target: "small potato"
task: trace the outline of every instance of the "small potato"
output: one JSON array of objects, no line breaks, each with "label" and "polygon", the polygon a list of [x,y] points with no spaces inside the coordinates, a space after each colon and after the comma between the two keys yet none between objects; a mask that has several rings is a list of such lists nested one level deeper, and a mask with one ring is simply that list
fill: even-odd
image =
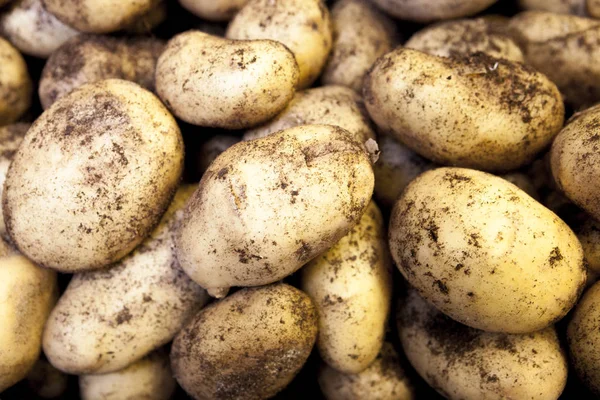
[{"label": "small potato", "polygon": [[[28,123],[19,123],[15,124],[0,127],[0,198],[3,192],[5,179],[14,154],[18,149],[26,133],[30,126]],[[4,239],[8,239],[3,216],[0,214],[0,236]]]},{"label": "small potato", "polygon": [[392,50],[397,41],[397,34],[394,22],[367,2],[363,0],[338,0],[333,7],[331,15],[333,26],[333,46],[331,55],[323,73],[322,82],[327,85],[342,85],[353,89],[357,92],[361,92],[364,77],[377,58]]},{"label": "small potato", "polygon": [[439,168],[420,175],[404,191],[392,211],[389,230],[390,250],[401,273],[430,302],[450,317],[466,325],[491,332],[528,333],[542,329],[563,318],[574,305],[584,287],[586,276],[581,245],[569,227],[554,214],[516,187],[505,180],[483,172],[457,168]]},{"label": "small potato", "polygon": [[195,187],[182,187],[158,226],[150,237],[143,242],[131,255],[106,270],[75,274],[49,318],[44,333],[44,352],[55,367],[65,372],[73,374],[99,374],[113,372],[128,366],[169,341],[206,302],[208,298],[205,291],[190,280],[180,268],[173,250],[173,235],[181,221],[180,211]]},{"label": "small potato", "polygon": [[29,389],[37,395],[38,397],[46,399],[54,399],[63,398],[68,386],[68,376],[51,365],[46,359],[40,358],[36,363],[27,376],[27,381]]},{"label": "small potato", "polygon": [[182,6],[195,15],[203,19],[211,21],[228,21],[233,18],[238,11],[246,4],[248,0],[179,0],[179,2]]},{"label": "small potato", "polygon": [[230,39],[271,39],[282,43],[292,51],[298,64],[300,72],[298,86],[301,89],[311,86],[319,76],[327,61],[332,45],[332,30],[329,12],[323,0],[249,0],[231,22],[225,36]]},{"label": "small potato", "polygon": [[586,260],[588,268],[593,275],[600,275],[600,223],[593,219],[590,218],[584,222],[577,235],[582,246],[585,260]]},{"label": "small potato", "polygon": [[464,17],[476,14],[494,4],[498,0],[370,0],[375,4],[392,16],[400,19],[413,21],[422,23],[426,23],[438,20],[443,20]]},{"label": "small potato", "polygon": [[236,41],[224,39],[197,31],[189,31],[178,35],[169,41],[165,50],[158,60],[156,75],[156,86],[158,94],[168,107],[182,120],[197,125],[230,129],[242,129],[257,125],[270,119],[282,111],[293,97],[299,74],[297,65],[291,52],[282,44],[270,40]]},{"label": "small potato", "polygon": [[193,398],[205,400],[257,400],[270,398],[286,386],[300,370],[309,356],[317,336],[317,314],[309,296],[285,283],[257,288],[243,289],[220,301],[210,305],[196,315],[174,340],[171,352],[171,364],[177,381]]},{"label": "small potato", "polygon": [[153,353],[121,370],[111,373],[99,375],[82,375],[79,378],[81,400],[121,400],[125,399],[162,400],[169,400],[175,390],[176,383],[173,378],[167,354],[160,350]]},{"label": "small potato", "polygon": [[586,8],[586,4],[590,2],[590,0],[518,0],[519,7],[526,10],[544,11],[561,14],[569,14],[581,16],[586,16],[587,12]]},{"label": "small potato", "polygon": [[499,176],[504,179],[518,187],[526,193],[533,198],[538,201],[540,200],[537,190],[535,186],[531,180],[526,174],[518,172],[515,172]]},{"label": "small potato", "polygon": [[335,125],[348,131],[358,143],[364,144],[367,140],[376,138],[361,97],[351,89],[340,86],[325,86],[297,92],[287,107],[276,117],[266,124],[248,131],[244,135],[243,140],[250,140],[265,137],[275,132],[301,125],[316,124]]},{"label": "small potato", "polygon": [[205,142],[201,147],[198,156],[198,170],[201,176],[220,154],[227,150],[227,149],[240,141],[240,138],[236,136],[222,135],[218,135]]},{"label": "small potato", "polygon": [[564,106],[558,89],[546,77],[522,64],[477,53],[468,57],[448,59],[430,55],[414,50],[401,48],[384,56],[377,61],[365,80],[364,98],[367,109],[375,122],[383,131],[392,133],[408,147],[431,160],[439,163],[492,171],[507,171],[516,169],[532,161],[537,154],[547,146],[562,127],[564,119]]},{"label": "small potato", "polygon": [[358,223],[367,207],[373,191],[374,177],[367,152],[342,128],[326,125],[304,125],[276,133],[261,139],[238,143],[221,154],[211,165],[204,175],[196,192],[188,203],[176,245],[178,259],[186,273],[214,296],[223,296],[231,286],[256,286],[275,282],[289,275],[340,240]]},{"label": "small potato", "polygon": [[31,105],[32,84],[25,61],[19,51],[12,46],[9,42],[0,37],[0,126],[10,124],[19,119]]},{"label": "small potato", "polygon": [[43,108],[47,109],[56,101],[82,85],[108,79],[120,79],[132,81],[149,90],[154,90],[154,75],[158,58],[164,48],[164,43],[156,39],[121,39],[104,36],[80,35],[65,43],[51,55],[44,68],[39,87],[39,95]]},{"label": "small potato", "polygon": [[358,373],[364,370],[375,360],[382,346],[390,307],[392,291],[392,270],[383,218],[375,203],[371,201],[359,223],[336,244],[327,251],[307,264],[302,270],[302,290],[310,296],[317,309],[319,316],[319,333],[317,345],[322,359],[330,366],[343,373]]},{"label": "small potato", "polygon": [[409,290],[409,294],[400,308],[398,318],[398,328],[401,342],[407,357],[419,374],[435,389],[447,399],[481,400],[528,399],[535,400],[554,400],[559,398],[565,386],[568,372],[566,356],[562,350],[554,328],[550,327],[535,333],[516,335],[497,333],[488,333],[470,328],[453,321],[430,305],[413,290]]},{"label": "small potato", "polygon": [[412,388],[400,363],[399,356],[390,343],[384,343],[382,349],[373,363],[365,370],[356,374],[344,374],[326,365],[321,368],[318,379],[320,388],[327,400],[411,400],[415,398]]}]

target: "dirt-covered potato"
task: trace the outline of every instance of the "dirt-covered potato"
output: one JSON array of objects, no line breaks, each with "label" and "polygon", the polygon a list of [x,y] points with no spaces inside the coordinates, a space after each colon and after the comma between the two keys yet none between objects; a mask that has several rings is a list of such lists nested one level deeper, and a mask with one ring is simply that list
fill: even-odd
[{"label": "dirt-covered potato", "polygon": [[38,267],[22,255],[11,253],[0,258],[0,318],[2,322],[0,326],[0,393],[25,377],[38,359],[41,348],[43,327],[57,296],[56,273],[50,270]]},{"label": "dirt-covered potato", "polygon": [[386,342],[374,362],[365,370],[356,374],[345,374],[325,365],[319,371],[318,381],[323,394],[327,400],[412,400],[414,396],[413,390],[400,363],[399,357],[391,344]]},{"label": "dirt-covered potato", "polygon": [[375,203],[371,202],[357,225],[336,244],[327,251],[307,264],[301,271],[302,275],[301,289],[310,296],[317,309],[319,316],[319,333],[317,345],[320,355],[326,363],[340,372],[349,373],[358,373],[364,370],[375,360],[382,346],[390,307],[392,291],[392,279],[391,260],[387,246],[387,237],[383,218]]},{"label": "dirt-covered potato", "polygon": [[68,387],[68,376],[54,367],[44,358],[40,358],[28,374],[26,378],[29,389],[39,397],[45,399],[61,399]]},{"label": "dirt-covered potato", "polygon": [[302,125],[260,139],[238,143],[221,154],[211,165],[204,175],[197,190],[188,203],[177,241],[177,257],[186,273],[214,296],[223,296],[231,286],[256,286],[275,282],[289,275],[337,242],[356,225],[367,207],[373,191],[374,179],[369,157],[364,148],[354,141],[349,133],[338,127],[326,125]]},{"label": "dirt-covered potato", "polygon": [[405,47],[421,51],[426,53],[443,57],[467,56],[478,52],[482,52],[492,57],[502,58],[518,62],[524,61],[522,52],[518,45],[504,32],[496,29],[497,25],[492,19],[481,18],[475,19],[466,19],[454,21],[444,22],[428,27],[416,33],[406,42]]},{"label": "dirt-covered potato", "polygon": [[173,247],[174,234],[181,220],[181,209],[195,187],[184,186],[177,193],[173,202],[155,231],[131,254],[107,270],[95,271],[75,274],[49,318],[44,334],[44,351],[53,365],[63,371],[73,374],[98,374],[117,371],[140,359],[153,350],[168,342],[208,300],[206,292],[187,277],[181,269],[176,259]]},{"label": "dirt-covered potato", "polygon": [[390,250],[401,273],[429,301],[450,317],[468,326],[492,332],[526,333],[543,329],[565,316],[578,299],[586,279],[582,248],[576,236],[564,222],[517,187],[503,179],[480,171],[456,168],[439,168],[420,175],[404,191],[392,211],[389,230]]},{"label": "dirt-covered potato", "polygon": [[415,50],[400,48],[380,58],[365,79],[364,98],[366,106],[373,120],[383,131],[391,132],[407,146],[422,155],[438,163],[494,171],[506,171],[515,169],[533,160],[537,153],[547,146],[562,127],[564,119],[564,106],[558,89],[545,76],[522,64],[477,53],[468,57],[443,58],[426,54]]},{"label": "dirt-covered potato", "polygon": [[81,271],[103,267],[118,260],[133,250],[152,230],[167,207],[176,188],[183,169],[183,141],[178,127],[174,119],[156,97],[136,84],[120,80],[107,80],[84,86],[63,97],[39,117],[29,130],[14,157],[6,178],[3,196],[4,219],[8,233],[20,251],[40,265],[66,272]]},{"label": "dirt-covered potato", "polygon": [[171,352],[171,363],[176,380],[193,398],[206,400],[258,400],[272,397],[287,385],[299,371],[309,356],[317,336],[317,313],[309,297],[301,291],[285,284],[277,284],[263,287],[243,289],[224,299],[210,305],[196,315],[174,340]]},{"label": "dirt-covered potato", "polygon": [[498,0],[372,0],[370,1],[392,16],[401,19],[424,23],[431,22],[437,20],[443,20],[464,17],[476,14],[494,4]]},{"label": "dirt-covered potato", "polygon": [[146,38],[129,39],[90,35],[80,35],[68,41],[55,51],[50,57],[43,70],[38,91],[42,105],[46,110],[56,101],[82,85],[108,79],[122,79],[134,82],[149,90],[154,90],[154,75],[158,58],[164,48],[164,44],[161,40]]},{"label": "dirt-covered potato", "polygon": [[240,141],[240,137],[227,135],[217,135],[201,145],[198,155],[198,172],[202,175],[219,155],[233,145]]},{"label": "dirt-covered potato", "polygon": [[587,263],[588,269],[595,275],[600,275],[600,223],[593,219],[590,218],[586,221],[585,221],[578,231],[577,235],[584,251],[584,257]]},{"label": "dirt-covered potato", "polygon": [[351,89],[340,86],[324,86],[297,92],[286,108],[274,119],[263,125],[247,131],[244,135],[243,140],[250,140],[264,137],[278,131],[302,125],[315,124],[335,125],[347,130],[357,142],[364,144],[367,140],[376,138],[361,97]]},{"label": "dirt-covered potato", "polygon": [[164,52],[159,58],[156,71],[156,86],[158,94],[169,108],[182,120],[197,125],[230,129],[244,129],[260,124],[272,118],[282,111],[293,97],[299,75],[298,66],[293,55],[283,44],[270,40],[234,41],[206,34],[199,31],[188,31],[176,36],[169,41]]},{"label": "dirt-covered potato", "polygon": [[352,88],[357,92],[361,92],[364,77],[369,69],[378,58],[394,48],[398,39],[394,22],[368,2],[363,0],[338,0],[332,8],[331,17],[333,25],[333,43],[331,55],[323,73],[322,82],[327,85],[340,85]]},{"label": "dirt-covered potato", "polygon": [[[28,123],[17,123],[0,127],[0,196],[1,198],[7,173],[13,157],[15,153],[18,149],[26,133],[30,126]],[[3,216],[0,214],[0,237],[7,239],[7,234]]]},{"label": "dirt-covered potato", "polygon": [[32,84],[25,61],[17,49],[0,36],[0,126],[12,123],[19,119],[31,105]]},{"label": "dirt-covered potato", "polygon": [[195,15],[203,19],[211,21],[228,21],[246,4],[248,0],[179,0],[179,2],[182,6]]},{"label": "dirt-covered potato", "polygon": [[538,201],[540,200],[536,187],[529,177],[525,173],[517,172],[507,173],[499,176],[504,179],[518,187],[526,193],[533,198]]},{"label": "dirt-covered potato", "polygon": [[435,389],[447,399],[477,400],[484,399],[493,400],[518,399],[554,400],[559,398],[565,386],[568,372],[566,356],[562,350],[554,328],[550,327],[535,333],[514,335],[499,333],[489,333],[467,327],[454,321],[434,308],[418,295],[415,290],[410,290],[398,312],[398,328],[401,342],[407,357],[419,374]]},{"label": "dirt-covered potato", "polygon": [[297,61],[300,70],[298,88],[307,88],[318,78],[326,63],[332,46],[332,29],[329,12],[323,0],[249,0],[245,6],[238,12],[228,27],[226,37],[230,39],[271,39],[282,43],[292,51]]},{"label": "dirt-covered potato", "polygon": [[159,350],[119,371],[98,375],[81,375],[79,379],[81,400],[121,400],[125,399],[162,400],[169,400],[174,392],[176,384],[172,374],[167,353]]},{"label": "dirt-covered potato", "polygon": [[590,0],[518,0],[519,7],[526,10],[544,11],[561,14],[569,14],[581,16],[586,16],[587,12],[586,7]]}]

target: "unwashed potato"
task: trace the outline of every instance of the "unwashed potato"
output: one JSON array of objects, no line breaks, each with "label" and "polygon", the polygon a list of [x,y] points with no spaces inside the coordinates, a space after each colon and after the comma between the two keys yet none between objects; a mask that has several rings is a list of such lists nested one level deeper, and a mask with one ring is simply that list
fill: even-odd
[{"label": "unwashed potato", "polygon": [[68,386],[68,376],[51,365],[46,359],[40,358],[36,363],[27,376],[28,388],[41,398],[50,399],[62,398]]},{"label": "unwashed potato", "polygon": [[443,57],[462,56],[467,56],[474,53],[482,52],[492,57],[505,59],[518,62],[524,62],[523,55],[518,45],[506,34],[500,30],[496,29],[497,23],[493,20],[482,18],[444,22],[428,27],[416,33],[406,42],[405,47],[421,51],[430,54]]},{"label": "unwashed potato", "polygon": [[327,85],[340,85],[352,88],[357,92],[361,91],[364,77],[369,69],[378,58],[393,49],[397,41],[397,34],[394,22],[367,2],[363,0],[338,0],[334,5],[331,12],[333,27],[333,45],[331,55],[323,73],[322,82]]},{"label": "unwashed potato", "polygon": [[25,61],[19,51],[7,41],[0,37],[0,126],[12,123],[19,119],[31,105],[32,84]]},{"label": "unwashed potato", "polygon": [[298,87],[302,89],[310,86],[318,78],[326,63],[332,46],[332,28],[328,9],[322,0],[249,0],[245,6],[238,12],[228,27],[226,37],[230,39],[271,39],[282,43],[292,51],[298,64],[300,73]]},{"label": "unwashed potato", "polygon": [[276,117],[264,125],[247,131],[244,135],[243,140],[250,140],[267,136],[278,131],[302,125],[315,124],[336,125],[348,131],[358,143],[364,144],[367,140],[376,138],[361,97],[351,89],[340,86],[324,86],[297,92],[292,100],[284,110]]},{"label": "unwashed potato", "polygon": [[240,138],[236,136],[224,135],[217,135],[201,145],[198,156],[198,170],[201,176],[203,174],[217,157],[231,146],[239,142]]},{"label": "unwashed potato", "polygon": [[[158,94],[168,107],[182,120],[197,125],[230,129],[242,129],[257,125],[270,119],[282,111],[293,97],[299,74],[298,67],[293,55],[283,44],[270,40],[236,41],[224,39],[197,31],[188,31],[176,36],[169,41],[164,52],[159,58],[156,71],[156,86]],[[235,91],[231,88],[235,82]]]},{"label": "unwashed potato", "polygon": [[56,272],[38,267],[22,255],[11,253],[2,255],[0,259],[0,318],[2,322],[0,326],[0,393],[25,377],[38,359],[40,353],[43,327],[57,297]]},{"label": "unwashed potato", "polygon": [[590,217],[587,221],[585,221],[577,233],[577,235],[584,251],[584,257],[587,263],[588,269],[590,273],[596,276],[600,275],[600,223]]},{"label": "unwashed potato", "polygon": [[392,295],[392,277],[391,260],[387,246],[387,237],[383,218],[375,203],[371,202],[357,225],[336,244],[327,251],[307,264],[301,271],[302,275],[301,289],[310,296],[317,309],[319,316],[319,333],[317,345],[322,359],[330,366],[343,373],[358,373],[364,370],[374,361],[381,349],[385,333]]},{"label": "unwashed potato", "polygon": [[443,20],[464,17],[476,14],[494,4],[498,0],[372,0],[370,1],[392,16],[401,19],[424,23],[431,22],[437,20]]},{"label": "unwashed potato", "polygon": [[103,267],[118,260],[133,250],[152,230],[167,207],[175,191],[183,169],[183,141],[178,127],[174,119],[156,97],[136,84],[120,80],[106,80],[93,84],[85,85],[60,99],[38,118],[26,135],[14,158],[6,178],[3,196],[4,219],[8,233],[20,251],[40,265],[65,272],[83,271]]},{"label": "unwashed potato", "polygon": [[196,315],[174,340],[171,352],[171,363],[175,377],[181,386],[195,399],[210,400],[257,400],[270,398],[286,386],[300,370],[310,354],[317,335],[317,314],[309,296],[287,284],[277,284],[263,287],[243,289],[220,301],[210,305]]},{"label": "unwashed potato", "polygon": [[386,342],[373,363],[365,370],[356,374],[345,374],[325,365],[320,369],[318,379],[319,385],[324,395],[327,400],[412,400],[414,396],[413,390],[400,363],[399,357],[391,344]]},{"label": "unwashed potato", "polygon": [[520,7],[525,10],[544,11],[561,14],[569,14],[581,16],[586,16],[587,12],[586,7],[589,0],[519,0],[518,2]]},{"label": "unwashed potato", "polygon": [[132,81],[149,90],[154,90],[154,78],[157,60],[165,46],[161,40],[148,38],[132,39],[114,38],[106,36],[80,35],[66,42],[51,55],[44,68],[38,90],[42,105],[46,110],[56,101],[82,85],[108,79],[120,79]]},{"label": "unwashed potato", "polygon": [[106,270],[75,274],[49,318],[44,333],[44,352],[55,367],[70,374],[99,374],[117,371],[128,366],[169,341],[206,302],[208,298],[205,291],[190,280],[181,269],[175,257],[173,246],[173,235],[181,221],[180,210],[195,187],[184,186],[177,193],[173,202],[155,231],[131,254]]},{"label": "unwashed potato", "polygon": [[518,188],[501,178],[479,171],[456,168],[439,168],[420,175],[405,189],[392,211],[389,230],[390,250],[401,273],[429,301],[450,317],[466,325],[491,332],[528,333],[543,329],[564,317],[574,305],[584,287],[586,276],[582,249],[576,236],[562,220]]},{"label": "unwashed potato", "polygon": [[[0,127],[0,197],[3,192],[5,179],[14,154],[18,149],[26,133],[30,126],[28,123],[18,123]],[[8,239],[3,216],[0,215],[0,238]]]},{"label": "unwashed potato", "polygon": [[178,259],[188,275],[215,296],[223,296],[231,286],[256,286],[275,282],[289,275],[337,242],[356,225],[367,207],[373,191],[374,177],[367,152],[342,128],[326,125],[303,125],[279,132],[260,139],[238,143],[221,154],[211,165],[204,175],[196,192],[188,203],[176,245]]},{"label": "unwashed potato", "polygon": [[238,11],[246,4],[248,0],[179,0],[179,2],[182,6],[195,15],[203,19],[211,21],[228,21],[233,18]]},{"label": "unwashed potato", "polygon": [[170,368],[168,355],[160,350],[153,353],[121,370],[107,374],[95,375],[81,375],[79,379],[81,400],[121,400],[125,399],[132,400],[169,400],[174,392],[176,384]]},{"label": "unwashed potato", "polygon": [[562,350],[554,328],[550,327],[535,333],[514,335],[499,333],[489,333],[467,327],[454,321],[431,306],[413,290],[409,290],[408,296],[400,306],[398,318],[398,328],[401,342],[407,357],[419,374],[435,389],[446,398],[451,399],[478,400],[482,399],[491,400],[517,399],[548,400],[558,399],[565,387],[568,369],[566,356]]},{"label": "unwashed potato", "polygon": [[564,107],[558,88],[543,75],[520,63],[495,58],[479,53],[466,57],[448,59],[430,55],[415,50],[400,48],[380,58],[365,79],[364,98],[367,109],[373,120],[383,131],[391,132],[408,147],[433,161],[440,163],[492,171],[510,171],[531,162],[537,154],[547,146],[562,127],[564,119]]}]

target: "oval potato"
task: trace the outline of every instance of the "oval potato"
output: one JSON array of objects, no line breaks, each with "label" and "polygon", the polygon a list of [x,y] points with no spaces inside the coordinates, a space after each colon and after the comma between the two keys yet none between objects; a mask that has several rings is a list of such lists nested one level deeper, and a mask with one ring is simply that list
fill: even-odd
[{"label": "oval potato", "polygon": [[370,0],[376,5],[392,16],[400,19],[413,21],[422,23],[426,23],[438,20],[443,20],[464,17],[476,14],[494,4],[498,0]]},{"label": "oval potato", "polygon": [[31,104],[32,84],[25,61],[17,49],[0,36],[0,126],[10,124],[18,120],[29,108]]}]

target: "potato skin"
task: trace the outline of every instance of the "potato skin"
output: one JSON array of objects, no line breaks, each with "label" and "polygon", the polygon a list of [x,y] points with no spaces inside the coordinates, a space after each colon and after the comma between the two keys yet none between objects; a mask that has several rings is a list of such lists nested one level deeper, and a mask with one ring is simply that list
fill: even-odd
[{"label": "potato skin", "polygon": [[392,279],[391,258],[387,247],[386,234],[383,217],[374,202],[370,202],[358,225],[326,252],[311,261],[301,269],[302,278],[301,289],[310,296],[317,309],[319,316],[319,333],[317,345],[322,359],[330,366],[343,373],[358,373],[364,370],[374,361],[381,349],[385,333],[392,295]]},{"label": "potato skin", "polygon": [[[12,161],[13,156],[18,149],[26,133],[30,126],[28,123],[17,123],[0,127],[0,196],[1,198],[4,188],[4,184],[9,167]],[[7,240],[8,236],[3,216],[0,214],[0,237]]]},{"label": "potato skin", "polygon": [[203,19],[211,21],[228,21],[233,18],[238,11],[246,4],[248,0],[179,0],[179,3],[186,9],[195,15]]},{"label": "potato skin", "polygon": [[0,70],[0,126],[10,124],[18,120],[31,105],[32,84],[25,61],[17,49],[0,36]]},{"label": "potato skin", "polygon": [[207,307],[195,316],[174,340],[171,352],[171,364],[177,381],[193,398],[209,400],[256,400],[270,398],[286,386],[300,370],[308,357],[316,340],[317,330],[317,314],[309,296],[287,284],[276,284],[264,287],[243,289]]},{"label": "potato skin", "polygon": [[133,83],[117,80],[108,80],[86,85],[62,98],[39,117],[28,132],[14,157],[5,182],[3,197],[3,209],[6,228],[19,250],[40,265],[65,272],[71,272],[100,268],[118,260],[130,252],[150,233],[169,203],[180,179],[183,166],[183,143],[177,123],[155,96]]},{"label": "potato skin", "polygon": [[480,400],[525,399],[549,400],[558,399],[566,384],[568,368],[566,356],[562,350],[554,328],[550,327],[535,333],[515,335],[499,333],[489,333],[467,327],[452,320],[427,303],[415,290],[410,290],[400,307],[398,317],[398,327],[400,339],[407,357],[417,371],[431,386],[448,399]]},{"label": "potato skin", "polygon": [[480,52],[469,57],[448,59],[429,55],[415,50],[400,48],[378,59],[365,81],[364,98],[367,109],[373,120],[383,131],[390,132],[414,151],[435,162],[490,171],[509,171],[524,165],[533,160],[536,154],[546,147],[562,127],[564,119],[564,106],[558,90],[545,76],[522,64],[490,57]]},{"label": "potato skin", "polygon": [[528,333],[543,329],[565,316],[574,305],[582,291],[586,278],[582,249],[575,235],[565,223],[518,188],[501,178],[479,171],[456,168],[440,168],[423,173],[406,188],[392,211],[389,230],[390,250],[401,273],[426,299],[452,318],[471,327],[493,332]]},{"label": "potato skin", "polygon": [[313,258],[330,247],[350,231],[359,221],[371,198],[374,182],[373,172],[366,152],[342,128],[326,125],[304,125],[276,133],[261,139],[238,143],[221,154],[211,165],[202,178],[198,189],[186,206],[185,215],[176,243],[178,260],[188,275],[213,295],[220,295],[231,286],[256,286],[275,282],[289,275]]},{"label": "potato skin", "polygon": [[413,0],[372,0],[370,1],[392,16],[401,19],[424,23],[440,20],[459,18],[476,14],[494,4],[498,0],[421,0],[417,1]]}]

